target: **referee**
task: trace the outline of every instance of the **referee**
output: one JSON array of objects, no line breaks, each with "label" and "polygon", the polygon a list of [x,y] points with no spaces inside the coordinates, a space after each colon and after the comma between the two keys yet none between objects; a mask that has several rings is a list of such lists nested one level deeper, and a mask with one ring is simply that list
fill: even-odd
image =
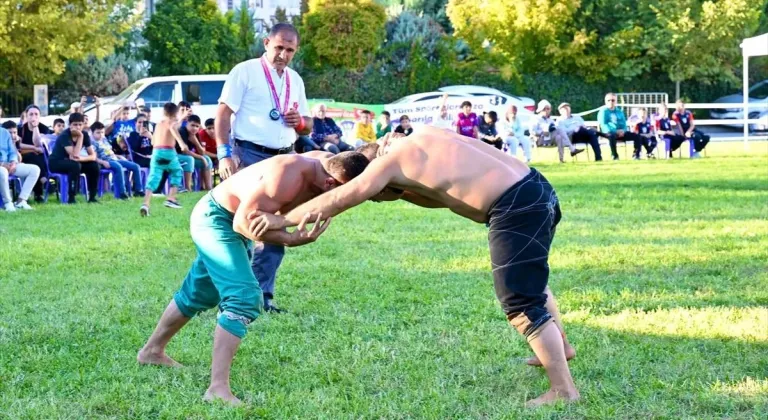
[{"label": "referee", "polygon": [[[240,169],[277,155],[291,153],[298,133],[304,134],[311,130],[312,121],[307,103],[304,84],[298,73],[287,67],[298,49],[299,35],[294,26],[283,22],[272,27],[268,37],[264,42],[266,52],[259,58],[246,61],[235,66],[228,75],[220,97],[215,122],[215,132],[220,176],[224,180]],[[252,268],[263,292],[264,311],[281,312],[273,303],[276,273],[285,253],[284,247],[270,244],[254,243],[253,250]]]}]

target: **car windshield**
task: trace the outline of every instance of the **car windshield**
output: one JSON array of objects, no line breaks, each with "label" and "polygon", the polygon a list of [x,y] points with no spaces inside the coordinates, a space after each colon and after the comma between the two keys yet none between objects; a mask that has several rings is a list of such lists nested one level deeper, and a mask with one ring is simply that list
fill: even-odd
[{"label": "car windshield", "polygon": [[753,98],[764,99],[768,98],[768,81],[764,81],[752,87],[749,92],[749,96]]},{"label": "car windshield", "polygon": [[144,84],[141,82],[136,82],[124,90],[120,93],[114,98],[113,98],[112,102],[118,103],[124,101],[140,87]]}]

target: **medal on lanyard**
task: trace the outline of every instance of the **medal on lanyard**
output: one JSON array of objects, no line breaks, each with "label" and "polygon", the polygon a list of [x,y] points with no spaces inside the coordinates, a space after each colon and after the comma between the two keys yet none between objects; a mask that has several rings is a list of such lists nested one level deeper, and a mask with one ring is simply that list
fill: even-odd
[{"label": "medal on lanyard", "polygon": [[268,84],[270,89],[275,107],[269,111],[270,120],[277,121],[287,112],[288,108],[290,93],[290,80],[289,73],[285,70],[285,83],[286,89],[284,103],[281,110],[279,96],[274,83],[265,58],[262,56],[261,62],[265,75]]}]

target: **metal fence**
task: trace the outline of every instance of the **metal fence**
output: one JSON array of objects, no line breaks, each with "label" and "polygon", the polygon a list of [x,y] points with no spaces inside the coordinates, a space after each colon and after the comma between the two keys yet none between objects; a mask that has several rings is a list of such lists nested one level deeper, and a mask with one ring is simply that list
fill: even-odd
[{"label": "metal fence", "polygon": [[[0,90],[0,107],[2,110],[2,117],[6,118],[19,116],[26,107],[34,103],[34,92],[32,87],[24,89],[16,89]],[[48,89],[48,115],[60,114],[69,108],[69,104],[60,102],[57,97],[63,91],[52,89]]]}]

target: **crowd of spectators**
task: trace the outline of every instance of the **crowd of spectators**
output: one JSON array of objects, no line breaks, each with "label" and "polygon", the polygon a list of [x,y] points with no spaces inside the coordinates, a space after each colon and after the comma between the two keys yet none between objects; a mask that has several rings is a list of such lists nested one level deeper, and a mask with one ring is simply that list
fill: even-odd
[{"label": "crowd of spectators", "polygon": [[[40,122],[40,109],[34,105],[27,106],[19,122],[6,121],[0,130],[0,199],[5,210],[31,209],[30,201],[43,202],[48,194],[57,190],[51,182],[51,173],[68,175],[68,202],[74,203],[80,190],[87,191],[87,202],[96,203],[100,182],[110,178],[115,197],[125,200],[144,194],[142,168],[148,169],[151,161],[153,125],[150,121],[151,109],[143,105],[120,107],[113,112],[108,126],[99,121],[100,101],[95,97],[96,119],[91,123],[83,112],[84,99],[72,105],[68,123],[56,118],[51,128]],[[654,159],[661,142],[669,158],[687,139],[692,158],[698,158],[711,139],[696,128],[693,114],[678,100],[672,116],[663,104],[651,114],[645,109],[635,109],[629,119],[617,105],[615,93],[605,95],[605,106],[598,111],[596,128],[589,127],[581,116],[574,115],[568,102],[559,104],[557,117],[552,115],[553,106],[546,99],[539,101],[535,115],[526,123],[520,120],[517,106],[510,105],[500,122],[495,110],[477,116],[470,101],[462,103],[454,124],[449,117],[445,99],[432,126],[454,130],[461,135],[477,139],[517,157],[521,145],[524,160],[531,163],[533,147],[557,146],[560,161],[564,162],[565,148],[574,156],[586,150],[577,148],[573,144],[583,143],[592,149],[596,161],[602,161],[600,137],[607,139],[613,160],[618,160],[617,143],[632,143],[634,159],[640,159],[643,148],[647,159]],[[403,114],[394,125],[387,110],[376,116],[368,110],[360,110],[349,140],[344,138],[344,132],[328,114],[326,104],[317,104],[313,110],[314,123],[311,134],[297,138],[295,149],[298,153],[316,150],[328,151],[335,154],[364,146],[391,132],[409,135],[413,132],[409,117]],[[189,150],[176,149],[184,172],[184,192],[193,187],[206,191],[213,187],[217,160],[213,118],[202,123],[188,103],[181,101],[179,105],[180,124],[177,131]],[[155,193],[162,194],[166,175]],[[85,179],[85,189],[80,184],[81,174]]]}]

